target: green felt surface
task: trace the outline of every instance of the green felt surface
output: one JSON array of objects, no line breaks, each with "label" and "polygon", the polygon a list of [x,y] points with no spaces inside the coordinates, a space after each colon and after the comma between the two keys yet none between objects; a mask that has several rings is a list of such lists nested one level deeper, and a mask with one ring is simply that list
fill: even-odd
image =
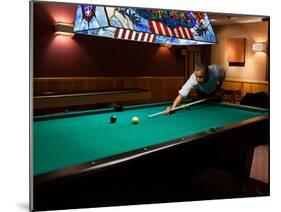
[{"label": "green felt surface", "polygon": [[[34,175],[37,175],[83,163],[146,147],[152,145],[187,136],[215,127],[221,127],[261,115],[266,112],[261,110],[244,110],[240,108],[223,106],[224,105],[207,103],[202,105],[192,106],[190,110],[181,110],[171,115],[165,116],[163,115],[151,118],[147,118],[148,115],[164,110],[168,104],[151,104],[146,107],[130,107],[121,112],[117,112],[110,110],[104,110],[100,113],[86,114],[77,115],[73,117],[65,117],[61,115],[54,119],[40,120],[34,121],[33,126],[34,158]],[[110,115],[117,115],[117,121],[114,125],[110,123]],[[133,116],[137,116],[140,120],[137,125],[133,125],[131,121]]]}]

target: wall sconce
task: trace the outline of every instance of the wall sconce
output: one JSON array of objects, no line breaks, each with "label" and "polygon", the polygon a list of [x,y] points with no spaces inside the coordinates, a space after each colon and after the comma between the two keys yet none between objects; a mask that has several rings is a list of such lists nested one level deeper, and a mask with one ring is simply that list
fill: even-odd
[{"label": "wall sconce", "polygon": [[173,46],[171,44],[163,43],[161,43],[160,46],[168,48],[171,48]]},{"label": "wall sconce", "polygon": [[257,43],[253,43],[252,48],[253,51],[258,52],[265,52],[266,50],[266,44],[262,42],[255,42]]},{"label": "wall sconce", "polygon": [[55,24],[55,34],[58,35],[70,36],[74,36],[76,34],[73,31],[73,24],[71,24],[58,22],[56,23]]}]

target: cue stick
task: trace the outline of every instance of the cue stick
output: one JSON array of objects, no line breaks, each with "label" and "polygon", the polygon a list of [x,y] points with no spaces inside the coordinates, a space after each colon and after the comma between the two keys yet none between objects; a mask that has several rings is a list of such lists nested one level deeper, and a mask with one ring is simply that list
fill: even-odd
[{"label": "cue stick", "polygon": [[[206,98],[206,99],[199,100],[194,102],[188,103],[177,107],[169,111],[173,111],[186,107],[196,104],[198,104],[202,102],[206,101],[210,98]],[[148,118],[150,118],[158,115],[163,114],[167,111],[166,110],[164,111],[163,111],[149,115]]]}]

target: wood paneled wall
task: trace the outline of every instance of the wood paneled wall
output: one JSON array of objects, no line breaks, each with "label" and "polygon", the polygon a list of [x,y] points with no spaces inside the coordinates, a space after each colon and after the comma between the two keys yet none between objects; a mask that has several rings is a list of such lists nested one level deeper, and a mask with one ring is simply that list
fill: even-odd
[{"label": "wood paneled wall", "polygon": [[253,81],[241,80],[227,79],[223,84],[223,88],[227,90],[240,90],[241,92],[241,94],[242,98],[247,92],[251,93],[262,92],[262,91],[267,93],[268,95],[269,91],[269,85],[267,81]]},{"label": "wood paneled wall", "polygon": [[182,86],[184,82],[184,77],[64,77],[66,78],[61,77],[59,78],[33,78],[33,90],[35,96],[41,95],[47,92],[66,93],[74,93],[86,91],[96,91],[118,89],[137,88],[149,90],[151,91],[152,98],[149,102],[160,101],[164,101],[174,99],[176,96],[178,91]]},{"label": "wood paneled wall", "polygon": [[[42,78],[33,78],[33,88],[35,96],[41,95],[46,92],[67,93],[74,93],[86,91],[96,91],[116,89],[138,88],[143,89],[150,90],[152,98],[149,102],[161,101],[165,101],[174,99],[178,93],[178,91],[184,83],[184,77],[166,77],[161,77],[76,77]],[[268,82],[264,81],[242,81],[227,79],[223,85],[223,89],[232,90],[240,90],[242,98],[247,92],[253,93],[263,91],[267,93],[269,92],[269,87]]]}]

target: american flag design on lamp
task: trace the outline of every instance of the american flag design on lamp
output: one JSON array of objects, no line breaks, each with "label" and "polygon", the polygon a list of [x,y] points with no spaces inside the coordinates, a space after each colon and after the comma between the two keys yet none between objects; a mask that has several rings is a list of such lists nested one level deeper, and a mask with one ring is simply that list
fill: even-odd
[{"label": "american flag design on lamp", "polygon": [[159,22],[152,20],[148,20],[150,28],[154,34],[166,36],[173,37],[181,38],[186,39],[193,39],[193,35],[191,29],[186,27],[176,27],[173,29],[172,29],[169,27],[160,22]]},{"label": "american flag design on lamp", "polygon": [[154,43],[156,38],[156,36],[155,35],[150,33],[138,32],[126,29],[117,28],[115,32],[114,38],[121,39],[123,39],[135,41],[147,42]]}]

